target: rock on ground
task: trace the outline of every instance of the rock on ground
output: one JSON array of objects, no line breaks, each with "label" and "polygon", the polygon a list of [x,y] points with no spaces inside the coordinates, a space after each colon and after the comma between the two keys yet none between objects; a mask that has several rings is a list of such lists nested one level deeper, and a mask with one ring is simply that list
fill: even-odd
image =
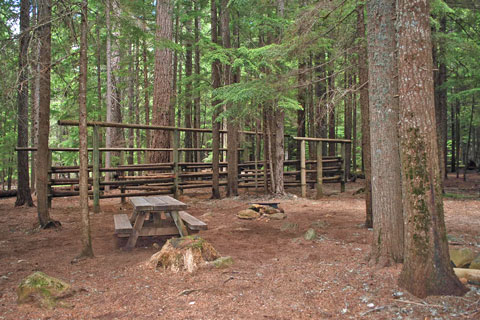
[{"label": "rock on ground", "polygon": [[311,229],[308,229],[306,233],[304,235],[305,240],[313,240],[315,239],[317,235],[316,236],[316,232],[313,228],[309,228]]},{"label": "rock on ground", "polygon": [[258,212],[251,209],[244,209],[246,210],[242,210],[237,213],[237,217],[240,219],[253,220],[259,218],[261,214]]},{"label": "rock on ground", "polygon": [[17,303],[21,304],[26,303],[33,303],[40,307],[48,309],[52,309],[56,307],[60,299],[70,296],[73,292],[70,285],[63,281],[45,274],[38,271],[23,279],[17,289]]},{"label": "rock on ground", "polygon": [[451,260],[457,268],[462,268],[468,265],[473,261],[475,257],[473,251],[468,248],[462,248],[460,249],[450,249],[449,251]]}]

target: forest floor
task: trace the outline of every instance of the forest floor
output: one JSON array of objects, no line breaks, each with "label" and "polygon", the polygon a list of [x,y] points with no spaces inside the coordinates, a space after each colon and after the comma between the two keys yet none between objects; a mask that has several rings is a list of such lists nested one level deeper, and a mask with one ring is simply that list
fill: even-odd
[{"label": "forest floor", "polygon": [[[162,244],[163,239],[141,240],[131,252],[121,250],[114,234],[113,213],[129,212],[130,205],[120,205],[119,199],[101,200],[102,213],[91,215],[92,235],[95,257],[72,264],[72,260],[80,251],[80,212],[77,198],[54,199],[51,217],[62,222],[62,227],[57,230],[40,230],[36,228],[36,208],[14,208],[14,199],[0,200],[0,319],[328,319],[480,319],[480,286],[468,285],[470,292],[463,297],[430,297],[421,301],[396,285],[401,265],[380,269],[368,265],[372,231],[364,228],[365,210],[363,194],[353,195],[362,185],[362,181],[347,184],[347,192],[340,194],[338,185],[327,185],[326,196],[319,200],[302,199],[292,194],[276,199],[288,215],[285,220],[239,220],[235,215],[239,210],[247,208],[250,202],[275,199],[249,191],[236,198],[209,200],[208,190],[185,194],[179,199],[189,205],[188,212],[208,223],[209,229],[199,234],[206,239],[224,256],[232,256],[234,265],[226,269],[200,269],[191,273],[149,269],[145,264],[156,251],[154,243]],[[466,183],[451,176],[446,183],[445,213],[448,232],[460,246],[480,252],[480,175],[471,174]],[[71,283],[77,293],[65,300],[69,306],[46,310],[30,305],[16,305],[16,289],[22,278],[38,270]],[[307,241],[302,237],[308,228],[315,228],[319,237],[314,241]],[[400,292],[404,292],[401,298],[393,298]],[[287,190],[296,193],[300,190]]]}]

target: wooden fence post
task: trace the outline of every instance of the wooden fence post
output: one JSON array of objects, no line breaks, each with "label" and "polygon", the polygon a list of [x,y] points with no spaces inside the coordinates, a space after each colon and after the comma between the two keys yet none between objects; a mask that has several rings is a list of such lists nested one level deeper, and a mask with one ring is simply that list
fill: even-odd
[{"label": "wooden fence post", "polygon": [[342,158],[341,167],[341,174],[340,191],[341,193],[345,192],[346,173],[346,163],[345,158],[346,154],[345,149],[346,151],[346,143],[341,143],[341,160]]},{"label": "wooden fence post", "polygon": [[321,198],[323,195],[323,168],[322,141],[318,141],[317,144],[316,150],[317,158],[317,178],[316,191],[316,195],[317,199]]},{"label": "wooden fence post", "polygon": [[100,174],[99,170],[100,164],[99,139],[99,135],[98,126],[94,126],[93,129],[93,170],[92,174],[93,182],[93,205],[94,213],[99,213],[100,211],[99,201],[100,191]]},{"label": "wooden fence post", "polygon": [[174,198],[178,198],[180,193],[179,190],[179,153],[178,149],[180,140],[179,137],[179,133],[178,129],[175,129],[173,133],[173,162],[174,168],[173,166],[174,172]]},{"label": "wooden fence post", "polygon": [[52,152],[49,148],[48,152],[48,156],[47,161],[48,165],[48,169],[47,192],[47,207],[50,209],[52,206],[52,201],[53,197],[52,190],[52,165],[53,160],[52,156]]},{"label": "wooden fence post", "polygon": [[306,172],[306,168],[305,149],[305,140],[301,140],[300,147],[300,154],[301,160],[300,158],[301,183],[301,195],[304,199],[305,198],[307,193]]}]

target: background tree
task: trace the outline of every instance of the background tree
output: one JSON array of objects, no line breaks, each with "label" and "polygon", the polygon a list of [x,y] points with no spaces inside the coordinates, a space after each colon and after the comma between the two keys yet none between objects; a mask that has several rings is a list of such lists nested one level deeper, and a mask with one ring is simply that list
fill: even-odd
[{"label": "background tree", "polygon": [[[171,0],[158,0],[156,8],[155,58],[155,73],[154,88],[152,112],[153,116],[152,121],[152,125],[164,125],[168,126],[170,123],[169,114],[169,110],[172,97],[172,78],[173,74],[172,65],[172,51],[169,47],[169,43],[172,39],[172,5]],[[153,133],[151,144],[151,148],[168,148],[170,145],[170,136],[168,131],[155,130]],[[149,160],[153,163],[160,162],[169,162],[169,157],[168,153],[162,152],[152,152]]]},{"label": "background tree", "polygon": [[[17,129],[17,143],[18,147],[28,147],[28,92],[29,94],[28,78],[29,74],[28,69],[28,50],[30,38],[30,18],[29,14],[30,10],[30,1],[22,0],[20,3],[20,21],[19,54],[18,65],[19,71],[18,82],[18,111],[17,120],[18,124]],[[33,202],[30,191],[29,182],[29,173],[28,152],[20,150],[17,154],[18,182],[17,185],[17,198],[14,206],[20,206],[26,204],[33,207]]]},{"label": "background tree", "polygon": [[81,5],[80,45],[79,70],[80,71],[79,78],[79,160],[80,164],[79,173],[80,202],[82,226],[82,240],[83,248],[78,258],[89,257],[93,257],[93,252],[90,231],[90,224],[88,200],[88,152],[87,139],[88,135],[87,130],[87,82],[88,62],[87,51],[88,45],[87,41],[88,23],[88,4],[87,0],[82,0]]},{"label": "background tree", "polygon": [[368,24],[368,56],[369,78],[369,102],[372,178],[372,205],[374,236],[371,259],[376,263],[383,266],[396,262],[402,262],[403,258],[404,229],[399,145],[398,138],[398,96],[396,42],[396,35],[395,26],[392,22],[396,16],[396,0],[373,0],[367,2]]}]

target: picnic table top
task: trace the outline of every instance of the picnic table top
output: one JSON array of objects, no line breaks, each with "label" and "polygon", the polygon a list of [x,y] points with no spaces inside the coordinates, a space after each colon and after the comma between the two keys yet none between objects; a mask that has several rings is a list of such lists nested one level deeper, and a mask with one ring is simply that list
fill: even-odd
[{"label": "picnic table top", "polygon": [[133,206],[135,211],[178,211],[188,209],[186,204],[175,199],[169,196],[151,196],[149,197],[134,197],[130,198],[130,202],[131,202]]}]

